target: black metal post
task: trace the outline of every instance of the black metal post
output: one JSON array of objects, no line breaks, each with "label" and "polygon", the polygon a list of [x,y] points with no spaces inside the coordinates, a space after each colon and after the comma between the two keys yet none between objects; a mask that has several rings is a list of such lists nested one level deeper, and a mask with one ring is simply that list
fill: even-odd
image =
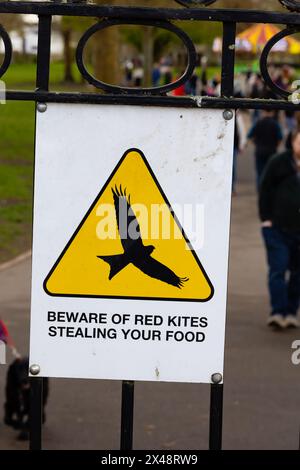
[{"label": "black metal post", "polygon": [[120,446],[120,450],[132,450],[133,444],[133,427],[134,405],[134,381],[122,381],[122,394],[121,417],[121,431]]},{"label": "black metal post", "polygon": [[37,63],[36,86],[38,90],[48,91],[49,85],[50,54],[51,36],[51,27],[52,17],[47,15],[39,15],[38,38]]},{"label": "black metal post", "polygon": [[232,22],[223,23],[223,32],[222,55],[222,61],[221,84],[221,96],[229,98],[233,96],[234,92],[234,76],[235,54],[236,25],[236,23]]},{"label": "black metal post", "polygon": [[222,446],[222,433],[223,411],[223,384],[211,384],[210,409],[209,439],[209,450],[221,450]]},{"label": "black metal post", "polygon": [[42,417],[43,399],[43,378],[39,377],[30,377],[30,416],[29,420],[30,426],[30,450],[41,450],[42,446],[42,423],[43,415]]},{"label": "black metal post", "polygon": [[[36,86],[37,90],[47,92],[49,88],[50,62],[51,29],[52,15],[39,15],[38,38],[37,62],[36,77]],[[42,444],[43,396],[43,377],[30,377],[30,418],[29,422],[30,426],[30,450],[42,450]]]}]

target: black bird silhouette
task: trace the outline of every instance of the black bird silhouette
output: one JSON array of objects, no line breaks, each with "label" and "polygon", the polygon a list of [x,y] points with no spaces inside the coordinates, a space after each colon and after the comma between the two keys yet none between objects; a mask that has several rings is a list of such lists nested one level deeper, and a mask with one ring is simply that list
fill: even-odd
[{"label": "black bird silhouette", "polygon": [[189,279],[186,277],[179,277],[169,268],[152,257],[151,255],[155,247],[152,245],[144,246],[142,239],[139,224],[131,205],[130,200],[130,195],[127,196],[126,189],[123,190],[121,186],[118,189],[116,185],[112,190],[118,228],[122,245],[125,253],[106,256],[96,256],[110,265],[109,281],[130,263],[131,263],[145,274],[161,281],[169,284],[178,288],[182,288]]}]

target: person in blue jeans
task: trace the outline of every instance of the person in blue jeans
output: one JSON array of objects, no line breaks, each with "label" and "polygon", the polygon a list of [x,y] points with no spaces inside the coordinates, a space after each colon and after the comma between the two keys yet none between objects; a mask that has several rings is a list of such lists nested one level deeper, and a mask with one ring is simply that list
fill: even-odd
[{"label": "person in blue jeans", "polygon": [[300,300],[300,128],[292,133],[291,144],[291,149],[271,157],[263,172],[259,188],[259,210],[262,223],[262,232],[266,248],[269,271],[268,280],[271,304],[271,314],[268,320],[268,325],[276,328],[299,327],[297,316]]}]

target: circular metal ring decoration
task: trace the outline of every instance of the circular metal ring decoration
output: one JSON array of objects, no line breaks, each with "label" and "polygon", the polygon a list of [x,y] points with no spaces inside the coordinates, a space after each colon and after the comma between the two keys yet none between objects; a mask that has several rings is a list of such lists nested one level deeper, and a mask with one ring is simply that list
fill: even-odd
[{"label": "circular metal ring decoration", "polygon": [[187,7],[198,6],[208,6],[216,2],[218,0],[174,0],[178,3]]},{"label": "circular metal ring decoration", "polygon": [[293,11],[300,12],[300,4],[299,0],[279,0],[281,4],[291,11]]},{"label": "circular metal ring decoration", "polygon": [[[177,88],[188,80],[192,76],[196,63],[196,51],[193,43],[189,36],[183,31],[167,21],[146,21],[113,19],[111,20],[105,20],[98,23],[89,28],[80,39],[76,51],[76,60],[79,71],[88,82],[96,87],[108,92],[122,94],[163,94]],[[88,72],[83,59],[83,54],[85,46],[90,37],[97,32],[109,27],[120,25],[136,25],[151,26],[165,29],[177,35],[183,41],[188,53],[188,63],[185,71],[181,77],[176,81],[166,85],[155,87],[140,88],[134,87],[123,87],[106,83],[96,78]]]},{"label": "circular metal ring decoration", "polygon": [[271,90],[275,92],[278,95],[287,98],[291,95],[291,92],[285,90],[274,83],[269,73],[268,68],[267,62],[269,54],[274,45],[282,39],[290,35],[300,32],[300,26],[293,26],[285,29],[281,31],[276,34],[268,41],[263,50],[260,59],[260,68],[262,76],[264,80]]},{"label": "circular metal ring decoration", "polygon": [[8,68],[10,64],[12,56],[12,45],[11,40],[8,34],[4,28],[0,24],[0,38],[3,40],[5,52],[4,55],[4,59],[1,65],[0,66],[0,78],[4,75]]}]

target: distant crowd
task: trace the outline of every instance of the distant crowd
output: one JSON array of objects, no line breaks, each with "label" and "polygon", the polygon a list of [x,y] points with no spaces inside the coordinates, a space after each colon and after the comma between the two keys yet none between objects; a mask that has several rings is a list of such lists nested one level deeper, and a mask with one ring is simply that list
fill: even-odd
[{"label": "distant crowd", "polygon": [[[212,76],[208,73],[207,58],[203,56],[201,60],[200,67],[196,68],[191,78],[183,85],[174,90],[173,94],[179,96],[193,95],[212,96],[220,96],[221,92],[221,77],[220,72],[216,73]],[[277,97],[266,85],[262,79],[261,74],[253,70],[253,66],[249,64],[244,70],[235,75],[235,97],[264,98],[272,98],[276,99]],[[173,82],[183,75],[185,68],[175,66],[171,56],[162,57],[159,62],[154,63],[152,70],[151,84],[153,87],[165,85]],[[123,85],[130,87],[139,87],[144,85],[144,65],[140,58],[126,60],[123,65]],[[280,67],[272,66],[269,67],[269,74],[276,85],[286,90],[290,87],[292,82],[296,79],[296,73],[294,68],[288,65],[284,65]]]}]

